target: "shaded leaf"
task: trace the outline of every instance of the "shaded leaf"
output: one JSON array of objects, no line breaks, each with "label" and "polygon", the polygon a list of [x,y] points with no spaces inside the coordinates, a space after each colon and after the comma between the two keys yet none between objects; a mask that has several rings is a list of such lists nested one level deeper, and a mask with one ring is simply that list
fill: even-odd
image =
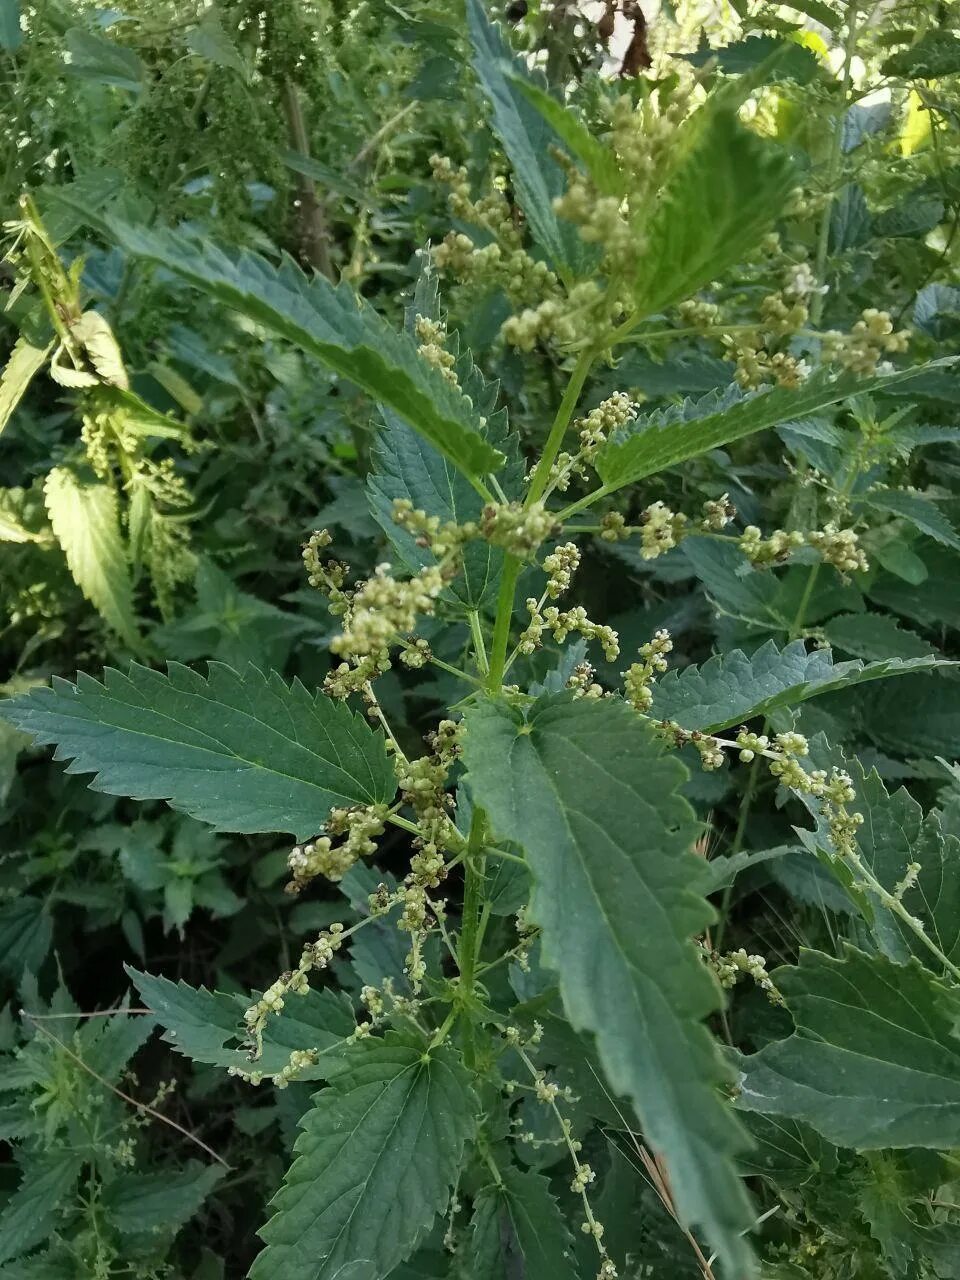
[{"label": "shaded leaf", "polygon": [[860,614],[842,614],[828,620],[823,626],[823,635],[829,643],[839,649],[868,661],[894,657],[907,659],[935,655],[936,651],[928,642],[913,632],[899,627],[896,621],[888,615],[875,612],[867,612]]},{"label": "shaded leaf", "polygon": [[52,919],[42,899],[25,894],[0,904],[0,968],[14,981],[19,982],[25,969],[35,973],[47,955],[52,937]]},{"label": "shaded leaf", "polygon": [[464,1273],[474,1280],[513,1280],[520,1274],[527,1280],[578,1280],[573,1243],[563,1216],[549,1188],[549,1181],[539,1173],[508,1167],[500,1171],[501,1182],[482,1189],[475,1198],[467,1255],[464,1260]]},{"label": "shaded leaf", "polygon": [[857,659],[835,664],[829,649],[813,649],[808,652],[804,641],[797,640],[780,649],[771,639],[749,657],[740,649],[714,656],[701,666],[690,665],[681,671],[670,671],[655,683],[650,717],[676,721],[682,728],[714,733],[758,716],[765,716],[779,708],[796,705],[810,698],[866,682],[954,664],[930,656],[904,660],[891,658],[865,665]]},{"label": "shaded leaf", "polygon": [[584,260],[584,248],[574,227],[560,220],[553,208],[553,200],[564,192],[566,181],[562,168],[550,153],[559,141],[557,135],[518,87],[517,80],[529,78],[525,65],[514,55],[505,41],[499,24],[491,23],[480,0],[467,0],[467,21],[473,52],[473,66],[492,110],[493,127],[509,159],[518,197],[534,238],[559,270],[576,271]]},{"label": "shaded leaf", "polygon": [[862,379],[850,374],[835,375],[824,369],[812,375],[799,390],[777,388],[744,393],[734,386],[697,402],[663,410],[631,425],[605,445],[597,458],[597,469],[607,493],[687,459],[788,420],[811,414],[856,394],[865,394],[897,384],[904,384],[930,370],[950,367],[953,360],[948,360]]},{"label": "shaded leaf", "polygon": [[113,223],[110,230],[129,253],[158,263],[312,354],[397,413],[469,477],[498,469],[504,458],[483,436],[477,411],[462,393],[418,355],[414,341],[392,329],[371,307],[360,302],[346,284],[336,288],[320,275],[308,277],[289,258],[278,268],[252,252],[234,258],[183,233],[149,231]]},{"label": "shaded leaf", "polygon": [[60,1221],[60,1208],[65,1197],[73,1190],[83,1164],[83,1156],[77,1152],[61,1149],[49,1154],[31,1157],[24,1161],[20,1184],[0,1210],[0,1263],[18,1257],[50,1237]]},{"label": "shaded leaf", "polygon": [[0,703],[3,715],[42,744],[57,743],[56,759],[70,759],[69,773],[96,773],[92,789],[139,799],[166,799],[176,808],[221,830],[247,832],[286,831],[303,840],[319,831],[332,807],[384,803],[393,797],[396,779],[381,736],[343,704],[306,690],[299,680],[288,686],[276,673],[267,677],[251,666],[242,676],[222,664],[210,663],[208,678],[173,662],[166,675],[132,663],[127,675],[108,667],[101,683],[81,673],[75,685],[54,676],[52,685]]},{"label": "shaded leaf", "polygon": [[105,1189],[101,1203],[111,1224],[122,1233],[136,1233],[158,1230],[173,1233],[196,1213],[203,1201],[227,1172],[223,1167],[215,1164],[205,1165],[192,1159],[177,1168],[147,1174],[125,1173]]},{"label": "shaded leaf", "polygon": [[922,533],[955,550],[960,550],[960,539],[950,521],[933,502],[919,494],[894,489],[870,491],[861,500],[864,504],[876,510],[885,511],[904,519]]},{"label": "shaded leaf", "polygon": [[862,1150],[910,1147],[950,1148],[960,1144],[960,1043],[955,1034],[960,1012],[960,993],[940,983],[916,961],[903,965],[847,947],[840,961],[814,951],[801,951],[799,966],[777,970],[774,977],[797,1024],[794,1034],[742,1060],[741,1108],[803,1121],[833,1143]]},{"label": "shaded leaf", "polygon": [[[243,1047],[244,1012],[255,999],[241,994],[227,994],[194,987],[127,967],[126,972],[164,1032],[164,1040],[191,1060],[248,1071],[255,1069],[268,1075],[277,1073],[288,1062],[292,1049],[330,1051],[352,1035],[356,1024],[348,999],[330,989],[311,989],[306,995],[289,997],[281,1013],[268,1019],[264,1032],[262,1057],[253,1064],[247,1047]],[[301,1079],[322,1081],[327,1075],[326,1060],[322,1057],[316,1066],[304,1069]]]}]

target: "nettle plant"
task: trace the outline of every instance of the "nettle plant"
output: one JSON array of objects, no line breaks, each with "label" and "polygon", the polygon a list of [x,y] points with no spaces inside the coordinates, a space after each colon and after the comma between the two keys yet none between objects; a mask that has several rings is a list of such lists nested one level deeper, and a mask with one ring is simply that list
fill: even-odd
[{"label": "nettle plant", "polygon": [[[446,1247],[467,1274],[614,1278],[645,1244],[681,1273],[741,1280],[757,1273],[752,1240],[769,1198],[794,1215],[801,1246],[764,1245],[766,1275],[792,1276],[825,1245],[817,1216],[798,1217],[796,1187],[848,1165],[904,1191],[896,1223],[879,1193],[859,1207],[902,1274],[928,1275],[957,1249],[957,1226],[924,1189],[950,1180],[937,1152],[960,1146],[960,953],[956,931],[960,829],[947,812],[929,814],[830,747],[796,732],[790,709],[817,695],[948,663],[934,655],[841,663],[799,638],[668,673],[671,637],[662,629],[630,655],[606,622],[572,603],[584,546],[632,541],[651,560],[691,535],[736,557],[745,573],[798,560],[810,566],[806,604],[819,571],[862,574],[867,558],[849,516],[854,489],[901,417],[873,413],[885,390],[930,374],[931,364],[893,367],[907,340],[884,311],[867,309],[848,331],[819,331],[821,278],[805,261],[779,263],[781,286],[726,336],[738,377],[729,391],[646,418],[623,393],[588,403],[588,381],[655,317],[698,331],[716,326],[717,308],[698,294],[753,254],[776,254],[770,237],[801,180],[788,152],[741,123],[741,109],[771,67],[700,90],[693,73],[610,99],[607,130],[592,130],[524,73],[474,0],[468,6],[475,61],[524,219],[498,186],[475,200],[455,164],[436,158],[461,229],[427,252],[403,333],[341,287],[248,254],[233,258],[185,234],[112,228],[128,252],[160,264],[326,364],[378,403],[383,419],[368,485],[371,510],[391,543],[391,561],[356,583],[321,529],[304,546],[305,571],[338,620],[333,665],[320,691],[250,668],[109,670],[7,700],[4,715],[112,795],[159,800],[224,832],[292,834],[289,892],[302,895],[318,878],[340,885],[349,905],[266,990],[245,999],[130,971],[135,986],[177,1050],[257,1085],[316,1082],[290,1169],[276,1197],[252,1277],[384,1277],[422,1246]],[[758,859],[747,853],[707,860],[678,748],[712,771],[729,759],[765,769],[813,820],[797,837],[846,904],[849,941],[770,974],[762,956],[714,947],[712,897]],[[849,488],[835,497],[836,519],[814,529],[738,529],[726,494],[687,512],[642,499],[642,481],[757,432],[852,400],[864,435]],[[497,283],[514,306],[502,337],[521,352],[546,343],[567,377],[555,416],[529,465],[496,391],[442,321],[436,270]],[[394,665],[441,671],[458,691],[418,755],[388,723],[377,682]],[[725,987],[752,980],[772,1004],[777,1035],[748,1057],[719,1047]],[[400,880],[366,865],[388,826],[410,833],[413,853]],[[660,1206],[637,1221],[617,1179],[625,1162],[644,1171]],[[622,684],[603,688],[590,659],[623,663]]]}]

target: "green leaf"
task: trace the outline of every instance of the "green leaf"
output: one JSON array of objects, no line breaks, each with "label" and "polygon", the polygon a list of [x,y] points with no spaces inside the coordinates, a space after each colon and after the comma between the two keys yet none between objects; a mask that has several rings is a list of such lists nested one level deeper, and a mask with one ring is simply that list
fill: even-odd
[{"label": "green leaf", "polygon": [[111,1224],[122,1233],[133,1234],[158,1231],[172,1234],[196,1213],[203,1201],[227,1172],[225,1168],[215,1164],[205,1165],[192,1159],[177,1168],[146,1174],[124,1173],[105,1188],[101,1204]]},{"label": "green leaf", "polygon": [[746,1112],[745,1116],[749,1132],[754,1141],[754,1149],[740,1159],[740,1164],[745,1174],[765,1178],[778,1188],[800,1187],[820,1176],[830,1176],[835,1173],[838,1161],[836,1148],[808,1126],[787,1119]]},{"label": "green leaf", "polygon": [[73,27],[66,32],[66,46],[70,55],[69,70],[74,75],[94,80],[99,83],[136,92],[142,90],[146,77],[144,65],[133,50],[123,47],[96,33],[80,27]]},{"label": "green leaf", "polygon": [[20,981],[25,970],[36,973],[48,953],[52,937],[52,919],[41,898],[23,894],[0,905],[0,969],[16,982]]},{"label": "green leaf", "polygon": [[525,715],[501,702],[485,701],[466,711],[465,761],[473,801],[486,810],[496,835],[522,844],[535,882],[529,914],[542,928],[542,960],[557,972],[567,1018],[576,1030],[594,1032],[603,1069],[614,1092],[631,1100],[649,1143],[665,1156],[680,1215],[686,1223],[698,1223],[734,1274],[750,1269],[750,1248],[740,1235],[752,1221],[732,1160],[745,1139],[716,1092],[728,1076],[702,1020],[720,1005],[720,995],[690,940],[711,924],[712,909],[694,888],[703,869],[690,851],[698,833],[693,812],[677,792],[687,773],[677,759],[667,755],[650,726],[620,701],[577,701],[562,693],[538,699]]},{"label": "green leaf", "polygon": [[260,1233],[267,1245],[250,1270],[251,1280],[331,1280],[347,1265],[368,1262],[370,1275],[380,1280],[411,1253],[438,1213],[444,1211],[461,1163],[465,1143],[476,1127],[477,1107],[464,1066],[448,1047],[428,1052],[392,1032],[382,1040],[374,1039],[355,1045],[330,1087],[317,1093],[301,1122],[302,1132],[295,1147],[295,1158],[273,1203],[275,1214]]},{"label": "green leaf", "polygon": [[234,259],[184,233],[157,232],[111,223],[111,232],[128,253],[154,261],[311,354],[401,416],[470,479],[500,468],[504,456],[485,439],[477,410],[462,393],[419,356],[414,341],[392,329],[371,307],[359,301],[345,284],[336,288],[319,274],[309,278],[288,258],[278,269],[256,254],[244,253]]},{"label": "green leaf", "polygon": [[[383,411],[384,424],[373,451],[373,469],[368,479],[368,496],[372,514],[389,539],[401,563],[411,574],[436,561],[433,554],[392,520],[393,500],[403,498],[444,522],[454,521],[460,524],[479,521],[484,501],[466,479],[433,447],[390,410]],[[510,432],[505,410],[497,411],[498,384],[486,382],[468,351],[460,353],[455,367],[461,387],[487,421],[486,438],[508,459],[498,479],[507,499],[522,498],[523,464],[519,454],[518,437]],[[448,594],[468,609],[479,609],[495,599],[505,552],[483,540],[474,540],[463,549],[462,572],[450,585]],[[415,302],[407,311],[408,330],[417,314],[440,318],[435,275],[427,266],[421,274]],[[457,352],[458,338],[454,333],[447,345],[451,351]]]},{"label": "green leaf", "polygon": [[873,491],[864,496],[861,500],[864,504],[876,510],[886,511],[907,521],[922,533],[955,550],[960,550],[960,540],[950,521],[933,502],[919,494],[890,489]]},{"label": "green leaf", "polygon": [[768,862],[777,861],[792,853],[798,847],[785,845],[758,851],[743,850],[728,856],[715,856],[706,861],[697,884],[699,891],[705,895],[710,895],[732,884],[741,873]]},{"label": "green leaf", "polygon": [[858,702],[855,709],[863,731],[876,744],[901,756],[934,757],[940,755],[955,758],[960,737],[960,682],[945,675],[932,683],[917,677],[909,677],[888,687],[881,687],[869,698]]},{"label": "green leaf", "polygon": [[681,462],[793,418],[813,414],[852,395],[884,390],[892,385],[904,383],[934,368],[949,367],[954,361],[950,358],[914,368],[862,378],[849,374],[835,375],[824,369],[812,375],[798,391],[779,388],[743,393],[735,386],[697,401],[666,409],[636,423],[607,444],[598,455],[597,468],[607,493]]},{"label": "green leaf", "polygon": [[743,126],[736,117],[739,102],[720,92],[683,125],[675,147],[676,158],[668,174],[651,218],[646,208],[642,211],[643,223],[636,229],[648,241],[631,288],[638,315],[649,316],[689,297],[742,259],[777,219],[798,177],[789,153]]},{"label": "green leaf", "polygon": [[578,1273],[571,1236],[546,1178],[532,1170],[523,1171],[508,1166],[500,1172],[501,1183],[483,1188],[475,1198],[469,1240],[464,1261],[464,1274],[474,1280],[512,1280],[519,1274],[526,1280],[577,1280]]},{"label": "green leaf", "polygon": [[[252,1064],[247,1047],[242,1047],[244,1032],[243,1014],[256,997],[215,992],[138,971],[128,966],[127,974],[158,1023],[165,1029],[163,1039],[179,1052],[195,1061],[249,1071],[254,1068],[268,1075],[275,1074],[288,1062],[292,1049],[332,1051],[355,1031],[355,1020],[347,997],[330,989],[311,989],[305,995],[288,998],[281,1013],[269,1019],[264,1032],[262,1057]],[[328,1073],[323,1058],[316,1066],[304,1069],[302,1080],[325,1080]]]},{"label": "green leaf", "polygon": [[563,194],[567,182],[562,169],[550,152],[559,143],[558,137],[517,85],[518,79],[530,79],[524,63],[514,56],[504,38],[499,25],[490,23],[481,0],[467,0],[467,21],[473,52],[473,67],[492,109],[493,127],[511,164],[513,183],[533,237],[559,270],[576,272],[585,259],[585,251],[574,226],[559,219],[553,208],[553,200]]},{"label": "green leaf", "polygon": [[830,644],[843,651],[868,661],[893,657],[907,659],[935,655],[936,651],[929,643],[912,631],[901,629],[890,615],[867,611],[859,614],[855,613],[838,615],[823,624],[823,635]]},{"label": "green leaf", "polygon": [[960,72],[960,38],[951,31],[936,28],[928,31],[911,47],[895,53],[885,60],[880,69],[884,76],[893,76],[908,79],[935,79]]},{"label": "green leaf", "polygon": [[14,344],[9,357],[0,375],[0,434],[4,429],[35,375],[44,367],[54,347],[52,342],[44,346],[35,345],[24,336],[20,336]]},{"label": "green leaf", "polygon": [[279,158],[288,168],[307,177],[329,189],[358,203],[367,201],[367,195],[362,186],[350,180],[347,175],[324,164],[313,157],[291,150],[282,153]]},{"label": "green leaf", "polygon": [[139,649],[141,644],[133,609],[133,587],[120,529],[118,501],[114,488],[65,467],[55,467],[46,477],[44,489],[47,511],[55,534],[65,554],[72,577],[86,597],[129,647]]},{"label": "green leaf", "polygon": [[913,959],[906,966],[847,947],[840,961],[813,951],[801,951],[799,966],[777,970],[774,977],[796,1022],[795,1034],[744,1059],[739,1106],[768,1115],[785,1116],[805,1122],[831,1142],[861,1150],[910,1147],[952,1148],[960,1144],[960,1042],[955,1035],[960,1012],[960,992],[941,983]]},{"label": "green leaf", "polygon": [[840,28],[840,17],[825,0],[794,0],[786,6],[806,15],[834,32]]},{"label": "green leaf", "polygon": [[[882,885],[893,894],[911,862],[921,864],[914,886],[902,894],[902,902],[949,959],[960,962],[960,839],[943,834],[937,813],[924,814],[921,805],[902,787],[890,795],[875,770],[866,772],[858,760],[851,760],[848,766],[856,793],[856,808],[864,818],[856,836],[861,856]],[[912,953],[926,961],[930,953],[911,930],[864,890],[873,901],[874,919],[871,927],[879,947],[891,958],[904,963]]]},{"label": "green leaf", "polygon": [[20,7],[19,0],[0,0],[0,47],[10,53],[16,52],[23,40],[23,34],[20,24]]},{"label": "green leaf", "polygon": [[874,558],[889,573],[914,586],[921,584],[927,580],[929,572],[923,560],[905,543],[898,540],[883,543],[874,550]]},{"label": "green leaf", "polygon": [[224,29],[216,10],[212,8],[206,11],[200,21],[187,35],[186,44],[191,51],[211,63],[237,71],[243,78],[247,79],[247,68],[235,44]]},{"label": "green leaf", "polygon": [[822,64],[811,50],[797,43],[772,36],[751,36],[726,46],[711,48],[702,30],[700,47],[693,53],[677,55],[697,68],[715,64],[717,70],[728,76],[760,73],[763,81],[792,80],[805,85],[820,74]]},{"label": "green leaf", "polygon": [[748,567],[740,550],[724,540],[693,536],[684,539],[680,551],[682,558],[690,564],[711,602],[718,611],[766,629],[788,629],[789,623],[781,616],[778,581],[773,574]]},{"label": "green leaf", "polygon": [[674,720],[683,728],[713,733],[758,716],[766,716],[776,709],[798,704],[816,696],[865,682],[953,664],[930,656],[905,660],[890,658],[865,665],[857,659],[835,664],[828,649],[814,649],[808,652],[804,640],[793,641],[781,650],[770,640],[748,657],[741,649],[714,656],[701,666],[690,665],[681,671],[671,671],[653,685],[652,718]]},{"label": "green leaf", "polygon": [[54,676],[52,689],[40,688],[0,704],[4,716],[42,744],[58,743],[57,759],[71,759],[70,773],[96,773],[91,789],[142,800],[166,799],[177,809],[227,832],[290,832],[299,840],[317,834],[332,807],[386,803],[395,794],[395,778],[382,736],[341,703],[250,667],[241,675],[220,664],[210,663],[208,678],[173,662],[165,675],[134,663],[126,674],[107,667],[102,683],[81,673],[75,685]]},{"label": "green leaf", "polygon": [[939,630],[944,626],[960,629],[960,556],[937,545],[927,542],[917,544],[922,553],[922,560],[915,556],[926,573],[918,580],[904,579],[901,575],[881,574],[875,578],[867,590],[871,600],[888,609],[911,619],[922,626]]},{"label": "green leaf", "polygon": [[32,1156],[24,1162],[20,1184],[0,1210],[0,1263],[19,1257],[49,1237],[60,1222],[60,1211],[66,1197],[73,1191],[83,1163],[83,1155],[63,1148],[46,1155]]},{"label": "green leaf", "polygon": [[624,195],[624,180],[615,155],[590,130],[573,111],[551,95],[547,90],[525,76],[511,75],[510,82],[539,113],[552,130],[563,142],[572,155],[581,161],[596,187],[603,194]]}]

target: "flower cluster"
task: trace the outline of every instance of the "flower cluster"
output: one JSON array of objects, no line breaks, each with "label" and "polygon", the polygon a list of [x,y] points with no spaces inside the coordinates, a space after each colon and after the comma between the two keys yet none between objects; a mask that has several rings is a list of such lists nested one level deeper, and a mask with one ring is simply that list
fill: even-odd
[{"label": "flower cluster", "polygon": [[326,968],[342,944],[346,935],[342,924],[335,923],[321,933],[315,942],[307,944],[303,949],[297,969],[282,974],[244,1014],[245,1027],[252,1042],[250,1057],[254,1062],[261,1057],[264,1028],[270,1016],[281,1012],[285,1005],[285,998],[290,994],[304,995],[309,991],[308,974],[312,971]]},{"label": "flower cluster", "polygon": [[909,332],[905,330],[895,331],[890,313],[874,308],[866,308],[848,335],[838,331],[829,331],[823,337],[823,356],[826,361],[840,364],[842,368],[863,376],[870,376],[877,372],[885,355],[906,351],[909,343]]},{"label": "flower cluster", "polygon": [[331,640],[330,647],[334,653],[362,657],[375,655],[387,650],[396,637],[413,631],[419,616],[433,614],[437,600],[445,585],[446,577],[440,566],[426,566],[410,579],[400,580],[391,576],[389,564],[377,565],[373,575],[361,584],[353,594],[344,617],[342,633]]},{"label": "flower cluster", "polygon": [[[383,833],[387,809],[383,804],[333,809],[324,826],[326,834],[304,844],[294,846],[288,857],[288,866],[293,877],[286,887],[287,893],[298,894],[309,881],[319,875],[333,881],[339,881],[360,857],[376,852],[375,838]],[[346,838],[339,844],[334,846],[333,839],[342,836]]]},{"label": "flower cluster", "polygon": [[795,549],[803,546],[806,540],[803,532],[795,531],[775,530],[765,539],[759,527],[752,525],[747,525],[740,536],[738,544],[741,551],[755,568],[763,568],[784,563]]},{"label": "flower cluster", "polygon": [[833,523],[828,523],[822,531],[811,531],[806,536],[807,544],[816,549],[824,561],[832,565],[842,572],[863,572],[870,568],[865,554],[859,544],[858,536],[854,530],[849,528],[839,528]]},{"label": "flower cluster", "polygon": [[687,535],[720,532],[736,516],[736,510],[730,502],[728,493],[717,499],[704,502],[699,519],[693,520],[683,513],[675,511],[659,500],[651,504],[640,513],[637,524],[630,526],[619,512],[608,512],[601,520],[600,538],[606,541],[624,540],[640,532],[640,556],[646,560],[655,559],[676,546]]},{"label": "flower cluster", "polygon": [[774,1005],[783,1005],[783,998],[767,972],[766,960],[758,954],[748,954],[744,948],[722,953],[703,948],[704,959],[716,975],[721,985],[728,990],[733,987],[745,976],[750,977]]},{"label": "flower cluster", "polygon": [[492,544],[502,547],[511,554],[523,560],[532,559],[541,543],[558,531],[557,519],[539,502],[532,503],[527,507],[515,502],[501,504],[489,503],[482,509],[480,525],[482,536]]},{"label": "flower cluster", "polygon": [[596,640],[600,645],[607,661],[614,661],[619,655],[619,638],[616,632],[608,626],[594,623],[588,617],[584,608],[579,605],[563,612],[555,606],[543,607],[543,602],[532,597],[527,599],[526,606],[531,616],[530,622],[520,637],[519,651],[524,654],[531,654],[542,645],[544,632],[549,631],[557,643],[561,644],[572,634],[579,634],[589,641]]},{"label": "flower cluster", "polygon": [[869,567],[865,554],[860,546],[857,533],[851,528],[840,528],[831,521],[823,529],[805,532],[776,529],[765,539],[757,526],[748,525],[738,539],[738,547],[755,568],[762,569],[785,563],[793,551],[804,546],[809,546],[818,552],[824,562],[832,565],[842,572],[863,572]]},{"label": "flower cluster", "polygon": [[415,850],[409,871],[396,895],[402,909],[398,927],[411,935],[411,948],[405,965],[412,987],[417,990],[425,974],[422,945],[434,917],[442,916],[443,904],[430,898],[429,890],[438,888],[447,873],[444,856],[447,850],[462,848],[463,841],[450,816],[453,801],[445,790],[450,769],[460,753],[460,725],[450,720],[443,720],[427,738],[430,753],[415,760],[397,760],[398,781],[404,802],[413,809],[418,833],[414,840]]},{"label": "flower cluster", "polygon": [[666,671],[668,666],[666,655],[672,651],[673,644],[669,631],[660,628],[655,634],[652,640],[640,647],[639,654],[644,661],[632,664],[624,674],[624,698],[637,712],[646,713],[652,704],[653,698],[651,686],[658,675]]},{"label": "flower cluster", "polygon": [[439,370],[444,379],[455,386],[460,385],[455,370],[456,358],[445,346],[447,334],[444,325],[418,314],[415,318],[415,334],[418,344],[418,353],[425,362]]},{"label": "flower cluster", "polygon": [[442,562],[457,554],[465,543],[480,536],[479,526],[474,522],[466,522],[462,525],[452,521],[441,521],[439,517],[429,515],[422,509],[416,508],[409,499],[394,499],[392,510],[392,519],[400,527],[407,531],[421,548],[428,549]]},{"label": "flower cluster", "polygon": [[569,589],[573,577],[580,563],[580,552],[574,543],[566,543],[559,546],[543,560],[542,566],[548,577],[545,589],[546,595],[554,600]]},{"label": "flower cluster", "polygon": [[575,698],[599,698],[603,696],[603,688],[594,681],[595,669],[589,662],[584,661],[576,665],[566,683],[566,688],[572,691]]},{"label": "flower cluster", "polygon": [[559,453],[551,469],[548,488],[561,492],[567,491],[573,475],[587,478],[586,465],[592,464],[601,448],[613,434],[633,420],[636,416],[637,406],[626,394],[618,392],[601,403],[574,424],[579,436],[579,447],[576,453],[563,452]]}]

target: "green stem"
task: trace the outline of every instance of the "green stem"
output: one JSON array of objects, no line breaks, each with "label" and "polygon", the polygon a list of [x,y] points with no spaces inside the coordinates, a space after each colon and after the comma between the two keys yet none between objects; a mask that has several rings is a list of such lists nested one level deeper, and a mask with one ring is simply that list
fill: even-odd
[{"label": "green stem", "polygon": [[[858,32],[857,19],[858,0],[850,0],[847,11],[847,32],[844,44],[844,57],[840,105],[835,114],[830,153],[827,161],[826,180],[827,198],[822,214],[819,231],[814,271],[818,284],[823,284],[829,250],[831,218],[843,156],[843,117],[847,109],[852,79],[852,65]],[[821,321],[824,303],[824,294],[815,293],[811,304],[810,317],[813,325],[818,326]]]},{"label": "green stem", "polygon": [[567,519],[592,505],[616,489],[603,486],[586,495],[562,510],[557,514],[557,518],[560,523],[564,523]]},{"label": "green stem", "polygon": [[[528,507],[542,498],[548,486],[550,474],[595,358],[595,352],[592,348],[585,350],[579,355],[552,425],[542,454],[534,470],[524,505]],[[504,559],[497,605],[489,664],[487,687],[492,693],[501,689],[506,664],[516,588],[522,568],[522,561],[507,552]]]},{"label": "green stem", "polygon": [[479,807],[474,807],[471,817],[471,823],[464,863],[464,896],[461,928],[457,952],[458,956],[460,1008],[468,1010],[464,1021],[464,1058],[467,1066],[473,1068],[476,1063],[476,1049],[472,1016],[469,1006],[472,1002],[481,934],[480,925],[483,908],[483,871],[481,855],[485,834],[485,815]]},{"label": "green stem", "polygon": [[542,498],[548,484],[551,470],[562,445],[563,439],[575,410],[585,383],[595,359],[595,351],[586,348],[578,357],[540,458],[534,471],[524,505],[528,507]]},{"label": "green stem", "polygon": [[506,553],[502,570],[486,685],[489,692],[498,692],[502,685],[506,663],[516,587],[522,568],[522,562],[516,557]]}]

